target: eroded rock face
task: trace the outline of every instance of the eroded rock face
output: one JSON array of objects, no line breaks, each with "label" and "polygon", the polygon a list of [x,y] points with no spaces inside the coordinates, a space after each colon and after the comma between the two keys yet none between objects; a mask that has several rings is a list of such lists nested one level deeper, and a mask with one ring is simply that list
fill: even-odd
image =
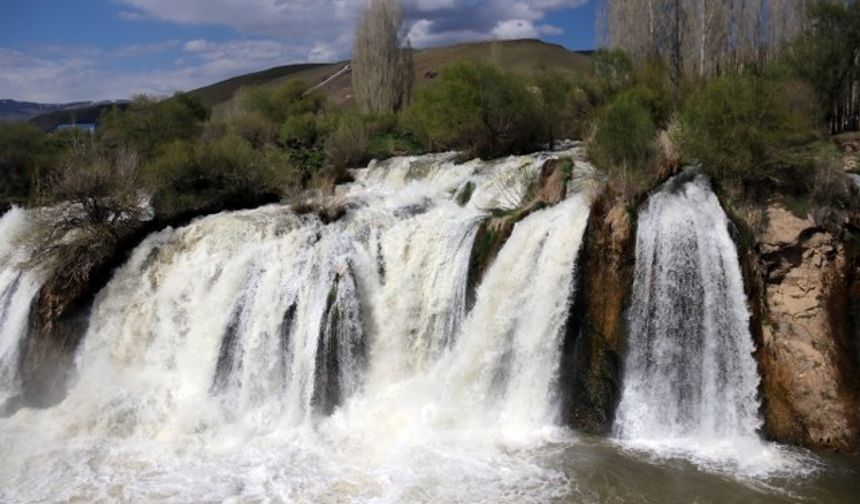
[{"label": "eroded rock face", "polygon": [[619,397],[622,361],[622,346],[625,342],[626,326],[624,311],[630,294],[634,264],[634,232],[631,218],[623,201],[609,199],[604,195],[594,204],[578,262],[579,284],[568,323],[562,358],[561,389],[565,391],[564,404],[565,415],[570,425],[585,432],[600,434],[610,432]]},{"label": "eroded rock face", "polygon": [[762,297],[763,309],[759,357],[767,434],[776,440],[817,449],[851,451],[856,449],[860,440],[860,408],[856,387],[856,361],[851,330],[849,291],[852,263],[844,243],[813,223],[811,219],[800,219],[783,208],[774,206],[768,209],[768,223],[759,243],[761,274],[763,278]]}]

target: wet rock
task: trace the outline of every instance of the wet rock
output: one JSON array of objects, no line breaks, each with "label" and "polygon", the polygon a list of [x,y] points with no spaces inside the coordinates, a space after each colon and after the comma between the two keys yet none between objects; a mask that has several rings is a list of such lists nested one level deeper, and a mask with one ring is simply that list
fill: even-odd
[{"label": "wet rock", "polygon": [[578,263],[579,283],[566,328],[560,380],[565,417],[570,425],[582,431],[593,433],[606,433],[610,431],[620,394],[621,371],[623,363],[622,354],[627,327],[624,314],[630,293],[635,262],[635,241],[632,220],[624,201],[609,201],[605,196],[598,199],[593,206]]}]

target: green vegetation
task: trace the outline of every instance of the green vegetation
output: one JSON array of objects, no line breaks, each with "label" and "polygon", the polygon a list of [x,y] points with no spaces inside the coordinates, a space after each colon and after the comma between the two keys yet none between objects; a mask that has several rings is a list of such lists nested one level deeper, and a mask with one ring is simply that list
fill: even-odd
[{"label": "green vegetation", "polygon": [[594,71],[578,84],[591,108],[586,114],[592,130],[587,143],[592,162],[609,174],[610,188],[630,199],[643,192],[684,164],[700,165],[725,196],[757,206],[775,199],[800,214],[814,214],[818,220],[831,218],[850,204],[851,187],[841,167],[841,155],[827,134],[860,127],[860,103],[855,97],[860,59],[860,3],[817,1],[803,15],[809,26],[799,36],[778,41],[782,45],[768,47],[768,60],[714,67],[682,68],[664,54],[649,53],[646,47],[631,47],[636,63],[618,50],[596,52],[593,59]]},{"label": "green vegetation", "polygon": [[75,146],[62,154],[55,169],[41,177],[33,196],[36,204],[35,221],[39,231],[33,235],[31,262],[35,265],[54,265],[60,288],[68,289],[87,281],[95,266],[110,256],[119,241],[139,227],[144,211],[138,185],[139,160],[136,154],[124,149],[112,152],[94,144]]},{"label": "green vegetation", "polygon": [[446,69],[438,83],[420,92],[415,103],[408,112],[409,124],[431,150],[448,149],[462,150],[485,157],[493,157],[511,153],[533,150],[540,140],[539,129],[538,103],[536,97],[529,91],[525,80],[489,64],[459,63]]},{"label": "green vegetation", "polygon": [[[157,220],[292,198],[309,189],[331,191],[334,185],[349,179],[349,168],[365,165],[370,159],[448,149],[486,158],[533,151],[561,138],[583,138],[593,163],[609,176],[609,188],[630,201],[685,163],[701,165],[721,191],[757,202],[777,196],[799,212],[846,207],[850,193],[828,132],[857,127],[857,101],[850,93],[857,81],[858,4],[847,5],[817,5],[809,12],[812,30],[788,47],[772,52],[766,64],[712,68],[676,82],[666,61],[637,54],[635,60],[619,50],[599,50],[590,57],[591,69],[584,69],[586,57],[533,41],[465,45],[414,52],[416,95],[404,110],[396,112],[410,97],[394,100],[400,105],[375,114],[363,113],[349,103],[349,74],[337,65],[274,70],[163,100],[138,96],[126,108],[114,108],[103,113],[96,135],[74,131],[46,134],[22,125],[0,125],[0,204],[13,202],[40,205],[81,198],[68,190],[70,181],[123,209],[132,194],[149,197]],[[460,205],[469,202],[472,189],[466,186],[456,197]],[[100,220],[97,205],[94,215],[79,222]],[[134,161],[133,178],[126,165]]]},{"label": "green vegetation", "polygon": [[22,203],[26,201],[31,190],[32,182],[40,170],[50,163],[51,151],[47,145],[47,140],[37,128],[26,124],[6,123],[0,123],[0,206],[11,203]]},{"label": "green vegetation", "polygon": [[473,181],[468,181],[461,189],[458,193],[456,197],[456,201],[461,207],[466,205],[470,201],[475,189],[475,185]]},{"label": "green vegetation", "polygon": [[795,98],[803,96],[804,86],[793,86],[793,93],[789,94],[787,87],[760,76],[735,74],[718,78],[690,96],[681,114],[676,140],[684,156],[701,162],[706,171],[716,179],[745,183],[761,183],[763,179],[779,176],[779,170],[787,168],[786,154],[793,148],[807,143],[814,138],[814,112]]},{"label": "green vegetation", "polygon": [[183,140],[175,140],[166,146],[158,157],[145,167],[143,175],[146,186],[153,192],[152,204],[157,214],[167,216],[191,211],[210,210],[264,201],[272,195],[279,195],[281,185],[289,174],[278,171],[266,151],[255,150],[248,141],[234,134],[228,134],[209,142],[191,142]]},{"label": "green vegetation", "polygon": [[860,103],[857,98],[856,89],[860,80],[860,2],[817,2],[810,11],[811,28],[795,47],[795,54],[791,61],[799,77],[812,86],[818,98],[819,106],[826,116],[827,123],[832,133],[838,133],[847,130],[857,130],[860,126]]},{"label": "green vegetation", "polygon": [[144,157],[149,157],[162,145],[174,139],[190,139],[198,134],[203,123],[208,117],[208,112],[199,101],[185,94],[178,94],[171,99],[159,101],[145,96],[136,97],[126,110],[113,109],[104,116],[100,123],[100,140],[107,146],[113,148],[126,147],[131,148]]},{"label": "green vegetation", "polygon": [[648,161],[657,129],[647,102],[642,98],[647,90],[643,91],[638,88],[632,88],[619,94],[600,112],[595,123],[596,131],[590,151],[593,160],[604,166],[641,167]]}]

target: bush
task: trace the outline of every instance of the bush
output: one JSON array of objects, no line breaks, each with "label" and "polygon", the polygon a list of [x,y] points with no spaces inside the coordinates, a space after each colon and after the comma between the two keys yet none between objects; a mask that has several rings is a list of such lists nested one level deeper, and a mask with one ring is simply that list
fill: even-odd
[{"label": "bush", "polygon": [[[223,208],[253,205],[278,197],[282,191],[280,180],[284,174],[279,172],[259,150],[255,150],[245,139],[233,134],[229,134],[208,143],[198,143],[182,140],[175,141],[167,145],[156,159],[147,166],[145,176],[147,185],[153,193],[152,203],[158,215],[171,216],[185,212],[212,211]],[[288,167],[282,167],[282,171],[287,171]]]},{"label": "bush", "polygon": [[632,60],[623,50],[606,50],[602,49],[595,52],[592,58],[592,74],[582,82],[582,88],[587,94],[592,104],[601,105],[609,101],[618,93],[630,85],[633,80],[634,70]]},{"label": "bush", "polygon": [[785,85],[752,75],[732,75],[718,78],[689,98],[681,114],[675,140],[686,160],[698,160],[710,175],[719,180],[751,183],[779,175],[778,168],[786,166],[786,157],[792,147],[806,143],[812,138],[814,118],[810,116],[808,107],[788,96]]},{"label": "bush", "polygon": [[327,140],[325,147],[326,160],[329,167],[334,169],[338,175],[342,175],[345,169],[358,166],[367,159],[370,140],[373,133],[370,121],[366,117],[354,112],[346,112],[339,120]]},{"label": "bush", "polygon": [[381,132],[374,135],[370,140],[368,147],[368,158],[385,159],[395,156],[416,155],[423,153],[424,149],[420,142],[415,139],[414,135],[407,131],[397,129],[387,132]]},{"label": "bush", "polygon": [[94,146],[67,153],[60,163],[60,169],[42,179],[36,197],[36,231],[30,239],[31,264],[35,266],[51,265],[68,281],[86,281],[92,267],[110,254],[118,241],[139,226],[144,214],[144,205],[137,182],[138,157],[135,153],[125,150],[109,155]]},{"label": "bush", "polygon": [[431,150],[448,149],[457,149],[486,158],[527,151],[535,148],[540,140],[537,99],[522,79],[491,65],[465,62],[448,67],[436,84],[419,92],[415,103],[408,111],[407,123]]},{"label": "bush", "polygon": [[318,119],[313,113],[304,113],[290,116],[286,119],[281,128],[279,137],[282,144],[294,148],[306,148],[311,147],[316,144],[320,136],[321,131],[318,125]]},{"label": "bush", "polygon": [[0,123],[0,205],[7,203],[20,203],[28,199],[32,180],[45,168],[52,164],[56,149],[48,143],[45,135],[35,127],[27,124],[11,123]]},{"label": "bush", "polygon": [[169,99],[160,101],[146,96],[137,96],[125,111],[115,107],[101,118],[99,134],[108,147],[130,147],[147,159],[153,156],[159,147],[173,140],[182,139],[187,140],[199,135],[203,123],[210,116],[208,111],[195,97],[180,93]]},{"label": "bush", "polygon": [[229,129],[235,134],[244,139],[256,148],[261,148],[273,144],[278,134],[277,126],[261,113],[257,112],[236,115],[229,122]]},{"label": "bush", "polygon": [[534,85],[538,92],[540,120],[544,142],[551,143],[569,136],[578,130],[577,125],[577,109],[573,106],[575,97],[573,84],[569,76],[557,70],[552,70],[542,67],[535,76]]},{"label": "bush", "polygon": [[653,144],[657,131],[647,91],[640,88],[632,88],[613,99],[599,114],[596,121],[596,131],[593,139],[589,146],[589,154],[596,164],[607,170],[622,168],[626,171],[632,169],[642,169],[650,158]]},{"label": "bush", "polygon": [[311,92],[307,84],[299,80],[292,80],[277,88],[257,87],[243,89],[238,93],[237,100],[241,113],[255,113],[260,114],[274,124],[281,124],[291,116],[307,114],[315,114],[323,111],[325,104],[324,96]]}]

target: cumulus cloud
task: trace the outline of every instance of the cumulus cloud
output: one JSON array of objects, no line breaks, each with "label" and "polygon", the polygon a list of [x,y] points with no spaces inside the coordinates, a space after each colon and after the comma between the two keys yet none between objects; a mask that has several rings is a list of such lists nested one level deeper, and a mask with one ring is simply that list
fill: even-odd
[{"label": "cumulus cloud", "polygon": [[117,18],[126,21],[136,21],[146,19],[140,12],[136,11],[128,11],[124,10],[117,13]]},{"label": "cumulus cloud", "polygon": [[491,32],[496,38],[503,39],[533,38],[538,36],[538,30],[530,20],[513,19],[499,22]]},{"label": "cumulus cloud", "polygon": [[[350,57],[354,26],[367,0],[115,0],[124,6],[116,15],[118,19],[130,22],[142,19],[194,26],[212,25],[233,28],[237,33],[235,40],[213,41],[204,39],[174,40],[156,44],[129,46],[111,51],[90,47],[62,47],[14,50],[0,48],[0,96],[39,101],[123,98],[139,93],[164,95],[201,86],[239,74],[292,63],[336,61]],[[409,39],[417,48],[488,39],[530,38],[563,33],[563,28],[547,23],[548,15],[554,10],[572,8],[585,4],[588,0],[404,0]],[[118,65],[143,55],[153,55],[169,63],[155,70],[128,70],[133,64]]]},{"label": "cumulus cloud", "polygon": [[[39,102],[60,102],[86,100],[123,99],[138,94],[165,96],[177,91],[193,89],[233,76],[275,66],[306,61],[322,56],[326,59],[333,54],[322,47],[298,47],[272,40],[253,40],[216,43],[203,40],[191,40],[185,42],[173,41],[159,45],[122,47],[113,51],[96,51],[91,48],[68,48],[64,51],[37,49],[26,52],[0,48],[0,97]],[[113,64],[127,58],[159,50],[168,54],[176,49],[182,54],[173,64],[156,70],[130,70],[116,69]]]},{"label": "cumulus cloud", "polygon": [[[156,19],[191,25],[227,25],[243,33],[267,36],[309,46],[323,43],[340,57],[347,56],[351,45],[353,27],[367,0],[182,0],[120,0],[142,15]],[[404,6],[414,45],[421,47],[441,43],[461,42],[496,37],[510,38],[514,34],[524,37],[534,37],[544,34],[558,34],[562,29],[541,23],[551,11],[579,7],[588,0],[403,0]]]}]

